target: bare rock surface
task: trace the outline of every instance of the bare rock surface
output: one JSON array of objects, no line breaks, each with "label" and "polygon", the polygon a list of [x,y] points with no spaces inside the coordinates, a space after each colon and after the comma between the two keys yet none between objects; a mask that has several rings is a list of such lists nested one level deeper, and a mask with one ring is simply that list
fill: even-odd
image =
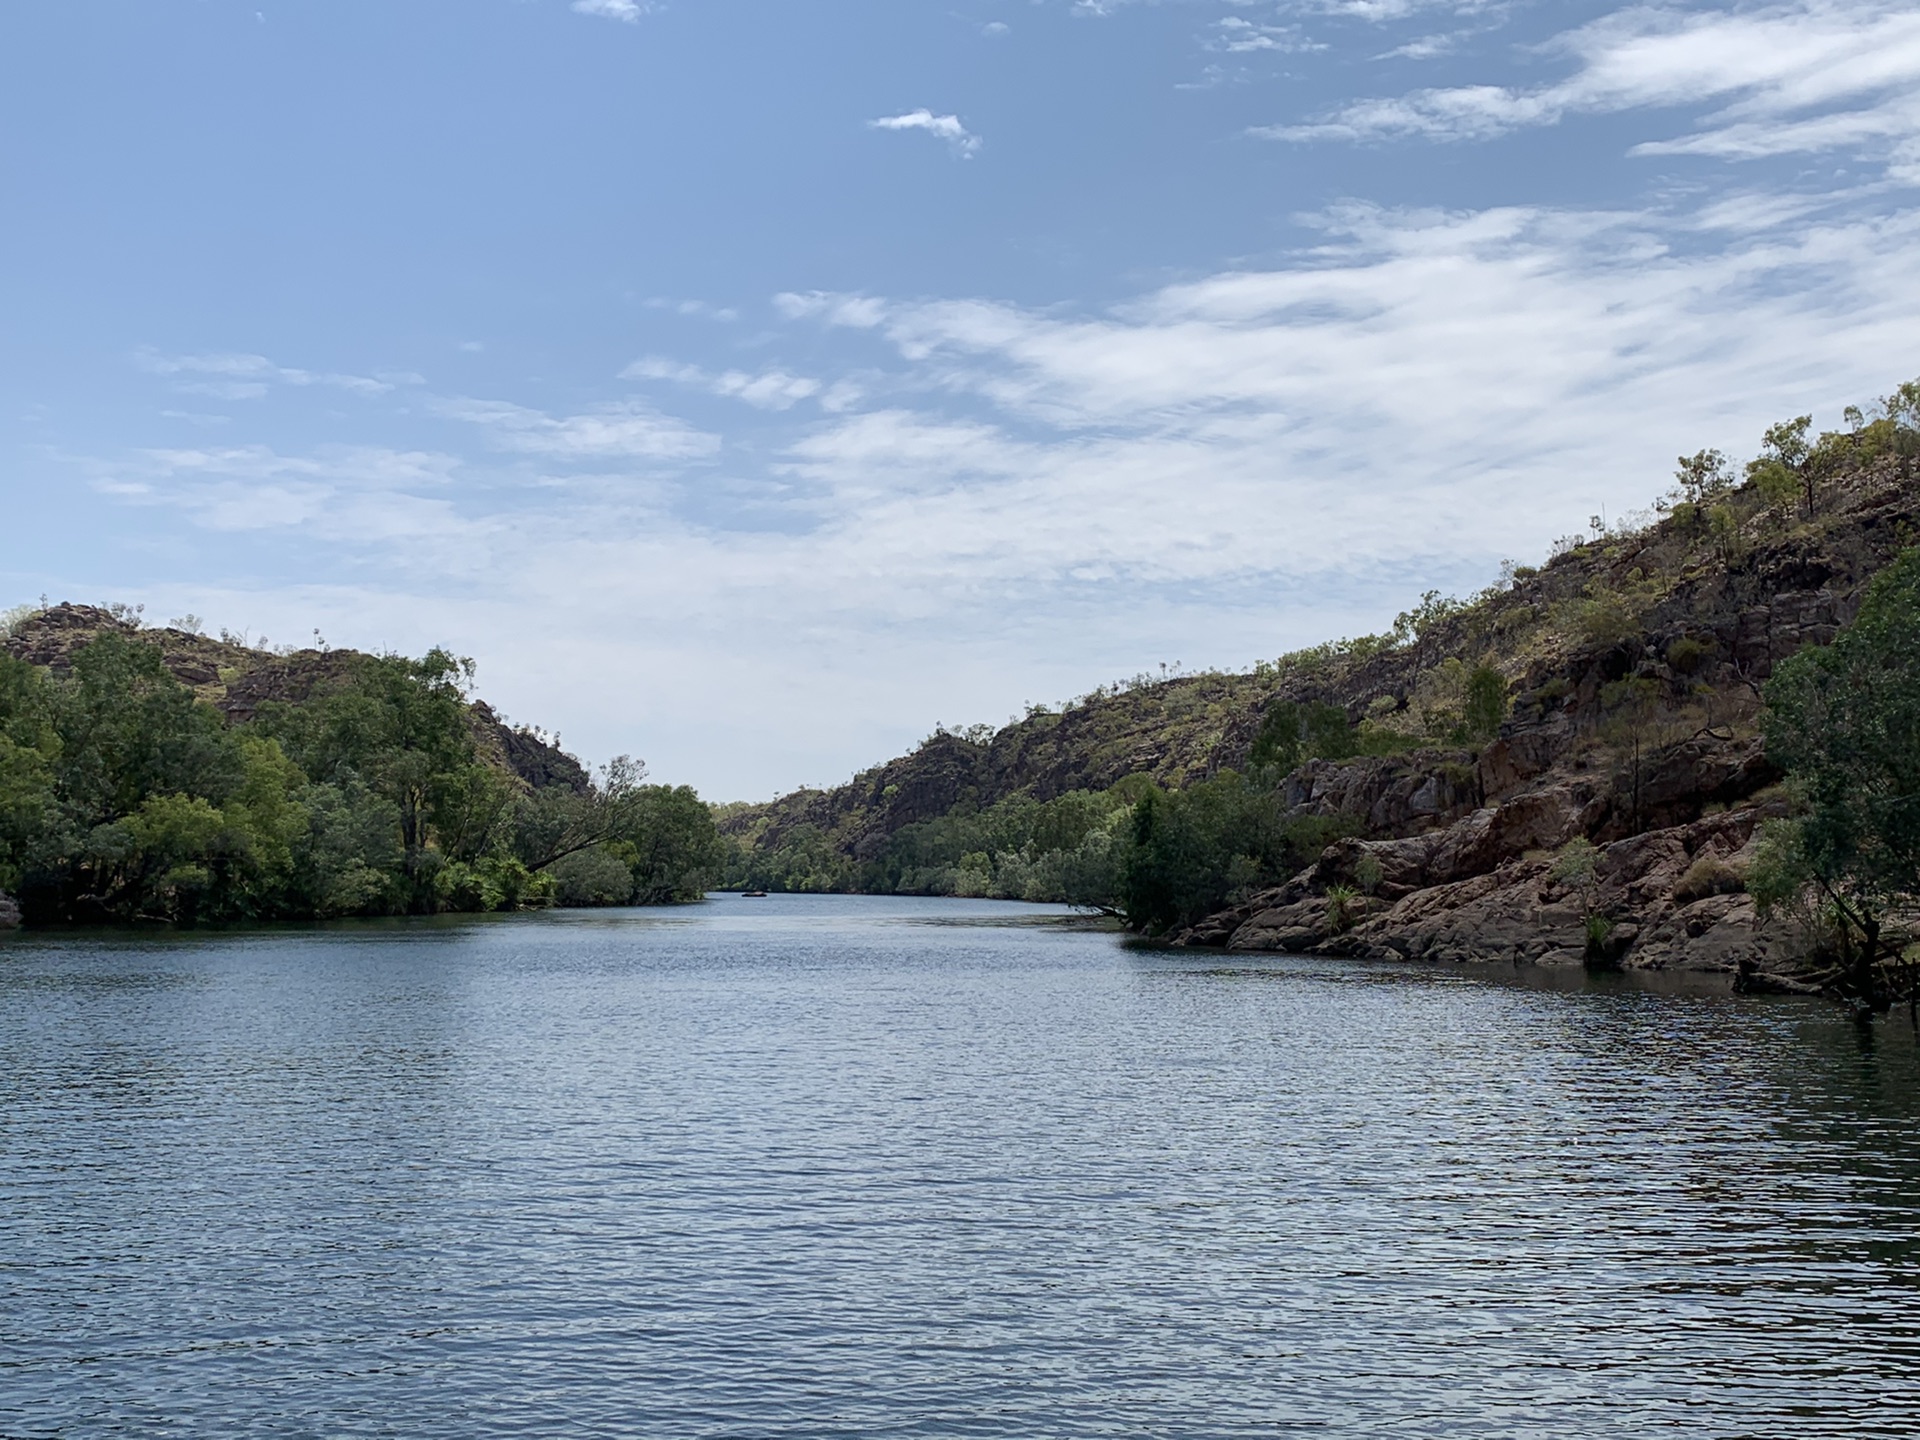
[{"label": "bare rock surface", "polygon": [[[1315,867],[1283,886],[1187,931],[1176,943],[1225,946],[1236,951],[1267,950],[1456,962],[1497,961],[1543,965],[1608,964],[1627,968],[1766,975],[1789,968],[1789,936],[1761,922],[1750,897],[1733,887],[1750,859],[1753,837],[1762,819],[1779,807],[1751,806],[1624,838],[1599,849],[1590,881],[1556,879],[1554,861],[1531,842],[1575,834],[1594,801],[1574,787],[1556,786],[1539,803],[1485,808],[1433,835],[1381,841],[1347,840],[1329,848]],[[1367,856],[1375,860],[1381,877],[1371,896],[1354,896],[1341,914],[1325,891],[1351,881]],[[1725,889],[1697,895],[1680,883],[1706,857]]]}]

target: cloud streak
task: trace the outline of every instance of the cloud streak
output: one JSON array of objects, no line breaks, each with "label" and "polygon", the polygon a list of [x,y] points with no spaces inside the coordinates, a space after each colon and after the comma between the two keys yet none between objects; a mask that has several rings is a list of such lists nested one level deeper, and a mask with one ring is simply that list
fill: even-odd
[{"label": "cloud streak", "polygon": [[638,359],[623,370],[620,378],[666,380],[694,387],[719,396],[738,399],[757,408],[768,410],[786,410],[799,402],[819,395],[823,388],[820,381],[775,369],[753,374],[738,370],[711,372],[699,366],[677,362],[657,356]]},{"label": "cloud streak", "polygon": [[135,353],[135,363],[150,373],[181,378],[177,383],[181,390],[227,399],[259,398],[275,385],[337,388],[368,397],[386,394],[398,386],[424,383],[420,376],[411,374],[374,377],[312,371],[280,365],[261,355],[240,353],[168,355],[151,350],[142,350]]},{"label": "cloud streak", "polygon": [[720,437],[699,431],[638,403],[614,404],[576,415],[556,416],[507,401],[461,398],[436,400],[430,407],[438,415],[478,426],[496,448],[565,461],[632,459],[663,461],[698,459],[712,455],[720,447]]},{"label": "cloud streak", "polygon": [[1858,148],[1877,149],[1907,179],[1920,179],[1920,12],[1880,0],[1810,0],[1758,10],[1701,12],[1664,7],[1632,7],[1566,33],[1541,48],[1545,57],[1572,60],[1574,71],[1562,81],[1530,88],[1484,84],[1416,90],[1400,97],[1359,100],[1309,123],[1263,127],[1252,133],[1286,141],[1361,141],[1411,137],[1441,140],[1483,140],[1523,128],[1557,124],[1571,115],[1714,105],[1692,135],[1642,144],[1638,154],[1692,153],[1737,158]]}]

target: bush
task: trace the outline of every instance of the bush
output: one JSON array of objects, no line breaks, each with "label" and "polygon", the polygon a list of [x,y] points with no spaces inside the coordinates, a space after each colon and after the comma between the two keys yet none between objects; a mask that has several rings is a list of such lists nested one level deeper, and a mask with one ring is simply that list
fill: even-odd
[{"label": "bush", "polygon": [[1666,653],[1666,662],[1676,672],[1685,675],[1691,675],[1699,671],[1715,652],[1716,648],[1690,636],[1683,636],[1670,643]]},{"label": "bush", "polygon": [[1468,739],[1483,741],[1493,739],[1508,714],[1507,682],[1499,671],[1486,664],[1475,668],[1467,677],[1464,713],[1464,728]]},{"label": "bush", "polygon": [[1676,904],[1685,904],[1717,894],[1738,893],[1745,890],[1746,884],[1741,874],[1717,855],[1707,854],[1696,858],[1672,888],[1671,897]]},{"label": "bush", "polygon": [[1130,926],[1149,934],[1163,933],[1217,911],[1264,884],[1275,883],[1317,857],[1331,841],[1358,828],[1350,817],[1287,816],[1275,794],[1229,770],[1178,793],[1147,792],[1133,808],[1118,873],[1118,907]]},{"label": "bush", "polygon": [[574,907],[618,906],[628,904],[634,896],[634,878],[630,865],[607,850],[596,847],[563,858],[552,867],[555,889],[555,902],[561,906]]}]

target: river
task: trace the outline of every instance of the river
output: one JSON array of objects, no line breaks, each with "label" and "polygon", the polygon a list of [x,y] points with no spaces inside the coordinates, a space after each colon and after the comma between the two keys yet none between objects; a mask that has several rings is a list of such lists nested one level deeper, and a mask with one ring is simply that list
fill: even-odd
[{"label": "river", "polygon": [[721,896],[702,906],[178,936],[12,935],[0,947],[0,1434],[15,1436],[1253,1437],[1258,1436],[1910,1436],[1920,1432],[1920,1070],[1904,1016],[1864,1033],[1822,1003],[1635,988],[1627,981],[1147,950],[1039,907],[963,901]]}]

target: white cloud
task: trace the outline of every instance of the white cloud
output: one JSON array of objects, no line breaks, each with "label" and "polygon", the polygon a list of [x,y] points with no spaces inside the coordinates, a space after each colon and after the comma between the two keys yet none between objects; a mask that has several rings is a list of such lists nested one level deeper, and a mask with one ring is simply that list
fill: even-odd
[{"label": "white cloud", "polygon": [[803,293],[783,292],[774,297],[775,308],[787,319],[821,318],[832,324],[860,328],[871,328],[880,324],[887,313],[885,303],[870,297],[839,295],[819,291]]},{"label": "white cloud", "polygon": [[409,374],[374,377],[318,372],[283,366],[257,354],[225,353],[190,355],[168,355],[148,349],[135,352],[134,361],[143,369],[157,375],[211,377],[180,381],[177,388],[189,393],[205,394],[225,399],[259,398],[274,384],[302,387],[319,386],[337,388],[365,396],[384,394],[401,385],[423,383],[420,376]]},{"label": "white cloud", "polygon": [[645,357],[632,363],[621,372],[621,379],[655,379],[668,380],[706,390],[716,395],[739,399],[758,408],[773,410],[786,410],[796,403],[820,394],[823,388],[820,381],[775,369],[752,374],[736,369],[715,373],[693,365],[676,362],[659,357]]},{"label": "white cloud", "polygon": [[1662,6],[1625,9],[1555,38],[1542,53],[1573,59],[1576,70],[1563,81],[1528,89],[1491,85],[1425,89],[1395,98],[1359,100],[1314,123],[1264,127],[1253,133],[1284,140],[1363,140],[1407,135],[1441,139],[1484,139],[1523,127],[1554,124],[1571,114],[1718,104],[1691,135],[1641,145],[1637,153],[1695,153],[1732,158],[1862,148],[1884,154],[1899,176],[1920,179],[1920,10],[1888,0],[1804,0],[1759,9],[1695,11]]},{"label": "white cloud", "polygon": [[668,311],[682,316],[705,318],[724,323],[730,323],[739,319],[739,311],[729,307],[717,307],[698,299],[673,300],[662,297],[654,297],[645,302],[649,308]]},{"label": "white cloud", "polygon": [[628,23],[636,23],[642,15],[652,9],[652,5],[645,0],[573,0],[572,9],[578,13],[612,19]]},{"label": "white cloud", "polygon": [[434,401],[430,408],[439,415],[479,425],[499,448],[566,461],[621,457],[665,461],[707,457],[719,448],[719,439],[638,404],[613,405],[576,415],[555,417],[539,410],[504,401],[457,398]]},{"label": "white cloud", "polygon": [[1006,23],[999,21],[992,21],[981,27],[981,35],[991,38],[997,38],[1002,37],[1010,33],[1010,28]]},{"label": "white cloud", "polygon": [[91,465],[97,489],[135,502],[179,508],[204,527],[218,532],[299,532],[317,539],[357,547],[434,537],[437,543],[447,541],[457,526],[450,497],[419,492],[444,491],[458,462],[444,454],[363,446],[330,446],[306,456],[285,456],[264,445],[150,449],[117,466]]},{"label": "white cloud", "polygon": [[1417,38],[1382,54],[1379,59],[1396,58],[1419,60],[1439,58],[1454,52],[1458,45],[1460,37],[1455,34],[1435,34]]},{"label": "white cloud", "polygon": [[[1325,217],[1320,241],[1268,268],[1225,271],[1082,314],[979,298],[915,301],[821,293],[780,296],[775,308],[799,324],[833,327],[843,361],[802,404],[745,421],[750,439],[715,464],[717,439],[639,405],[547,411],[507,401],[440,400],[435,413],[471,424],[509,459],[402,448],[291,454],[242,444],[145,452],[92,468],[101,489],[215,532],[204,575],[232,562],[235,532],[317,557],[311,577],[276,572],[271,591],[229,582],[227,609],[194,595],[172,606],[298,634],[316,623],[343,644],[452,645],[483,657],[483,691],[514,714],[560,726],[586,754],[645,753],[659,775],[728,797],[837,778],[922,736],[933,719],[1002,718],[1028,699],[1056,699],[1164,659],[1231,666],[1336,634],[1378,628],[1420,590],[1485,584],[1503,554],[1528,559],[1597,510],[1639,506],[1666,484],[1673,456],[1708,444],[1750,454],[1766,423],[1812,409],[1822,424],[1912,372],[1920,306],[1920,210],[1845,217],[1755,193],[1679,217],[1521,207],[1455,214],[1353,207]],[[724,372],[650,358],[636,374],[778,399],[801,378],[779,370]],[[889,398],[883,408],[819,411],[852,373]]]},{"label": "white cloud", "polygon": [[1325,50],[1328,46],[1306,39],[1295,26],[1275,26],[1255,23],[1236,16],[1231,16],[1217,21],[1214,28],[1216,33],[1211,43],[1214,48],[1230,53],[1246,53],[1264,51],[1283,53],[1295,53]]},{"label": "white cloud", "polygon": [[971,158],[980,148],[982,142],[979,137],[970,133],[955,115],[935,115],[925,108],[899,115],[875,119],[868,122],[870,128],[894,131],[922,130],[946,141],[954,153],[962,158]]}]

